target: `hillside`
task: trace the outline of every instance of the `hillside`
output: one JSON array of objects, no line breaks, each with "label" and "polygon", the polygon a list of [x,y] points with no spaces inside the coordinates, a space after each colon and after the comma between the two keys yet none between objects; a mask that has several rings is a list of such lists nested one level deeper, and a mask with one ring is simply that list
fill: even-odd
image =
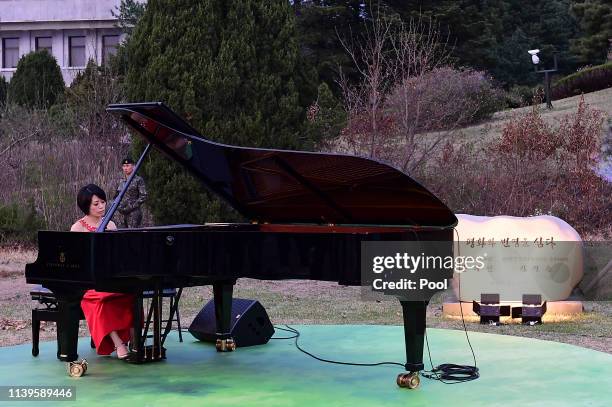
[{"label": "hillside", "polygon": [[[505,123],[517,114],[527,112],[533,107],[529,106],[524,108],[510,109],[495,113],[491,119],[480,124],[463,129],[462,133],[467,138],[473,138],[482,137],[482,141],[499,136]],[[546,109],[545,104],[541,105],[542,116],[549,124],[555,124],[564,115],[576,110],[580,100],[581,96],[575,96],[568,98],[554,101],[552,110]],[[612,88],[590,93],[584,95],[586,103],[595,108],[604,112],[608,120],[612,119]]]}]

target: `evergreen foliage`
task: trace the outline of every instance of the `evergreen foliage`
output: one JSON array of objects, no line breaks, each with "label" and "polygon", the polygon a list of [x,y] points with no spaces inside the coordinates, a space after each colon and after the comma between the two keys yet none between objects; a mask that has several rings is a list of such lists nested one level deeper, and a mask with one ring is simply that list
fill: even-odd
[{"label": "evergreen foliage", "polygon": [[378,10],[388,15],[393,13],[406,22],[421,15],[435,19],[453,51],[452,56],[457,65],[486,70],[507,87],[515,85],[534,85],[542,79],[533,73],[527,49],[539,48],[542,66],[551,67],[553,51],[557,53],[560,75],[573,73],[579,65],[605,63],[612,31],[612,2],[608,0],[550,0],[544,1],[502,0],[304,0],[292,2],[299,23],[302,51],[317,69],[321,80],[330,85],[336,94],[335,80],[338,69],[342,69],[349,79],[356,77],[338,37],[345,39],[352,37],[358,40],[364,33],[364,21],[373,17]]},{"label": "evergreen foliage", "polygon": [[526,50],[532,49],[532,44],[526,33],[518,26],[514,31],[511,36],[503,39],[499,47],[496,47],[496,53],[495,58],[497,62],[495,79],[502,83],[516,83],[522,74],[521,83],[525,83],[533,85],[539,81],[540,77],[535,73],[531,59]]},{"label": "evergreen foliage", "polygon": [[[306,108],[315,97],[313,82],[300,57],[295,21],[291,7],[287,1],[241,0],[224,1],[218,0],[195,1],[181,0],[163,1],[153,0],[148,2],[146,10],[134,31],[128,45],[129,67],[126,78],[127,95],[130,101],[163,101],[211,140],[235,145],[298,149],[306,148],[314,144],[303,135]],[[157,221],[162,223],[220,221],[231,215],[218,203],[207,198],[198,182],[185,173],[176,165],[153,154],[145,169],[149,192],[149,204]]]},{"label": "evergreen foliage", "polygon": [[433,17],[440,25],[443,35],[454,48],[452,54],[458,64],[488,71],[498,80],[508,86],[515,84],[532,84],[539,80],[537,76],[530,74],[528,49],[539,48],[541,52],[542,65],[548,65],[552,59],[552,52],[557,51],[560,72],[569,73],[577,67],[575,57],[569,52],[570,40],[577,35],[577,23],[570,11],[571,0],[554,0],[531,2],[517,0],[393,0],[384,1],[405,20],[420,14]]},{"label": "evergreen foliage", "polygon": [[129,34],[140,19],[143,16],[146,9],[146,3],[140,3],[134,0],[121,0],[119,6],[115,6],[115,10],[111,10],[111,14],[118,19],[118,25],[124,32]]},{"label": "evergreen foliage", "polygon": [[37,230],[44,228],[44,223],[40,216],[35,211],[33,201],[28,201],[27,205],[19,205],[15,203],[7,205],[0,205],[0,244],[6,242],[33,242],[36,240]]},{"label": "evergreen foliage", "polygon": [[329,86],[323,81],[318,88],[318,93],[317,100],[309,107],[307,116],[309,124],[308,129],[311,140],[320,146],[324,145],[326,141],[332,140],[339,136],[346,124],[347,116],[342,104],[339,100],[335,98]]},{"label": "evergreen foliage", "polygon": [[294,1],[293,5],[297,19],[301,52],[306,61],[315,68],[318,74],[319,82],[325,82],[336,95],[341,94],[336,82],[340,69],[348,78],[357,79],[353,62],[349,57],[343,47],[340,40],[349,40],[353,36],[359,36],[363,27],[364,5],[361,0],[329,0],[325,1]]},{"label": "evergreen foliage", "polygon": [[458,65],[487,71],[508,88],[517,85],[534,85],[542,79],[534,73],[527,50],[537,48],[541,50],[542,66],[551,67],[553,51],[557,53],[559,74],[568,74],[575,71],[580,64],[599,64],[604,62],[608,46],[608,39],[612,37],[612,3],[608,0],[554,0],[530,2],[521,0],[302,0],[292,2],[300,28],[302,51],[317,69],[321,81],[325,81],[338,95],[334,81],[338,70],[342,69],[349,79],[356,79],[352,66],[338,38],[358,38],[364,34],[365,26],[363,22],[372,17],[379,10],[388,15],[393,13],[406,22],[419,16],[432,17],[440,26],[442,37],[448,39],[449,46],[453,48],[453,60]]},{"label": "evergreen foliage", "polygon": [[9,100],[14,103],[24,106],[35,108],[46,108],[54,104],[63,95],[64,89],[64,83],[60,69],[55,58],[45,50],[41,50],[27,54],[20,59],[15,72],[9,84]]},{"label": "evergreen foliage", "polygon": [[127,44],[129,41],[133,30],[144,14],[146,9],[147,3],[140,3],[134,0],[121,0],[119,6],[116,6],[115,10],[111,10],[112,15],[118,19],[117,26],[121,28],[125,36],[124,40],[118,45],[116,54],[111,56],[108,64],[111,72],[118,77],[119,81],[123,81],[129,65],[128,58]]},{"label": "evergreen foliage", "polygon": [[104,71],[102,67],[99,67],[93,59],[89,59],[86,66],[84,70],[78,73],[72,82],[69,88],[70,91],[67,98],[69,101],[73,93],[88,93],[93,89],[93,85],[95,81],[96,76],[103,74]]},{"label": "evergreen foliage", "polygon": [[120,98],[117,91],[117,76],[112,66],[103,65],[99,67],[93,59],[89,59],[85,69],[78,73],[68,89],[66,98],[67,102],[78,108],[77,104],[83,103],[84,99],[88,98],[99,105],[106,107],[109,103],[118,103]]},{"label": "evergreen foliage", "polygon": [[572,9],[580,23],[582,34],[579,38],[574,39],[572,43],[572,49],[579,57],[582,64],[600,64],[606,61],[612,35],[612,2],[609,0],[575,0]]},{"label": "evergreen foliage", "polygon": [[1,108],[6,104],[8,88],[8,83],[4,77],[0,75],[0,108]]}]

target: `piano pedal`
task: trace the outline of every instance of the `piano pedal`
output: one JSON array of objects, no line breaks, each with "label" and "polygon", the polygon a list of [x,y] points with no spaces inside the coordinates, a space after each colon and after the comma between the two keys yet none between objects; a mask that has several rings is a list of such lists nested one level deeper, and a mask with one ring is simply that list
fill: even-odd
[{"label": "piano pedal", "polygon": [[84,375],[86,373],[88,364],[85,358],[81,361],[76,361],[68,362],[67,365],[67,369],[69,376],[74,377],[80,377]]},{"label": "piano pedal", "polygon": [[411,372],[409,373],[403,373],[398,375],[396,381],[398,386],[402,388],[414,389],[418,387],[420,383],[420,378],[418,372]]},{"label": "piano pedal", "polygon": [[227,339],[217,339],[216,342],[216,348],[218,352],[230,352],[235,350],[236,349],[236,345],[233,339],[229,338]]}]

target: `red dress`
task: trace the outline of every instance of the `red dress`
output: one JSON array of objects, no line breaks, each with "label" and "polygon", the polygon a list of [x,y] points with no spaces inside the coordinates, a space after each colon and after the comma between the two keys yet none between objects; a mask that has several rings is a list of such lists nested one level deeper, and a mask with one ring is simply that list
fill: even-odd
[{"label": "red dress", "polygon": [[[124,343],[130,340],[130,329],[133,325],[133,312],[135,296],[131,294],[127,294],[100,292],[93,290],[88,290],[85,294],[81,302],[81,306],[92,338],[96,346],[97,355],[109,355],[114,351],[115,346],[109,335],[112,331],[116,331],[119,336]],[[90,231],[92,231],[92,227],[81,219],[80,223]]]}]

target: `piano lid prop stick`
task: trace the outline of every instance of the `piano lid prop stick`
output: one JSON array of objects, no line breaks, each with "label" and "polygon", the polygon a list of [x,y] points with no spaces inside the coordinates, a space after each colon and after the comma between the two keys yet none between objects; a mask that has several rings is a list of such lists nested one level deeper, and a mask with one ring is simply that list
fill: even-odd
[{"label": "piano lid prop stick", "polygon": [[95,232],[101,232],[105,231],[107,226],[118,207],[132,181],[150,149],[151,145],[150,143],[146,145],[144,150],[136,164],[131,174],[124,185],[123,189],[122,189],[117,197],[114,201],[110,209],[103,218],[102,221],[98,227]]}]

